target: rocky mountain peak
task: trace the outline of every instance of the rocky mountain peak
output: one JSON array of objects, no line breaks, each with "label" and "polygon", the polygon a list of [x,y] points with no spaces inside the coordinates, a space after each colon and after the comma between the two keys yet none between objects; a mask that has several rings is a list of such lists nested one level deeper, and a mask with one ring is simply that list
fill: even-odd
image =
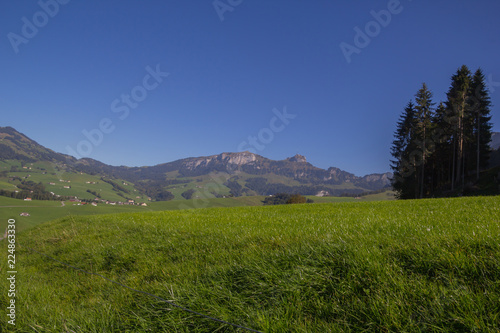
[{"label": "rocky mountain peak", "polygon": [[257,155],[247,151],[242,152],[232,153],[222,153],[222,154],[203,157],[191,158],[185,160],[183,164],[187,169],[192,170],[199,168],[206,168],[210,166],[219,165],[235,165],[239,166],[251,163],[252,162],[257,161]]},{"label": "rocky mountain peak", "polygon": [[298,162],[305,163],[307,162],[306,157],[299,154],[297,154],[294,156],[286,159],[289,161],[292,162]]},{"label": "rocky mountain peak", "polygon": [[253,162],[257,160],[257,155],[247,151],[243,151],[245,152],[229,153],[223,153],[218,156],[223,162],[231,164],[242,165],[247,164],[251,162]]}]

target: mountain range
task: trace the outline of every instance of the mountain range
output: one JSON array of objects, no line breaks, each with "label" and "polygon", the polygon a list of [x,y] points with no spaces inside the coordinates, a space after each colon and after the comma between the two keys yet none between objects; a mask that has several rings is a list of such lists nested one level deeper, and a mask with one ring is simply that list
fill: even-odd
[{"label": "mountain range", "polygon": [[[181,199],[200,195],[215,196],[271,195],[278,192],[295,193],[306,195],[324,195],[359,194],[364,192],[382,190],[390,185],[390,173],[368,175],[361,177],[335,167],[331,167],[325,170],[308,163],[305,157],[300,155],[277,161],[249,152],[222,153],[217,155],[187,158],[152,166],[136,167],[112,166],[90,158],[77,159],[71,156],[55,152],[39,144],[11,127],[0,127],[0,160],[3,164],[4,183],[12,183],[12,177],[22,175],[25,170],[18,169],[26,166],[26,163],[37,165],[43,162],[45,167],[33,168],[31,172],[47,170],[47,162],[60,174],[67,173],[86,175],[116,183],[113,190],[125,197],[126,192],[119,185],[128,182],[132,183],[135,191],[155,200]],[[88,190],[80,195],[90,199],[92,190]],[[44,174],[55,176],[56,171]],[[43,184],[44,180],[42,176],[38,177]]]}]

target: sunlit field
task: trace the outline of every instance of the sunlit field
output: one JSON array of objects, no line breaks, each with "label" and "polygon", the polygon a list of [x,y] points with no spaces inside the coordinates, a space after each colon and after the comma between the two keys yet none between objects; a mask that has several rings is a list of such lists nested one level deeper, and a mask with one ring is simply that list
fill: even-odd
[{"label": "sunlit field", "polygon": [[[295,205],[264,207],[215,208],[185,211],[128,213],[116,215],[67,217],[28,229],[17,235],[17,322],[14,332],[241,332],[245,330],[184,311],[153,297],[119,286],[100,277],[70,268],[37,253],[33,249],[63,262],[121,283],[215,318],[263,332],[498,332],[500,319],[500,197],[478,197],[472,198]],[[2,240],[1,270],[6,271],[6,241]],[[0,296],[0,307],[5,309],[9,300],[4,292]],[[13,329],[2,320],[3,329]]]}]

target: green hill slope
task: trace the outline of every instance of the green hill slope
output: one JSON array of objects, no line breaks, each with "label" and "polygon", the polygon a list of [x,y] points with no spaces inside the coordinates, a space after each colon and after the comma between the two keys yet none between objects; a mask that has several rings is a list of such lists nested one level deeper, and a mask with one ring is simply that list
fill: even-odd
[{"label": "green hill slope", "polygon": [[[108,205],[100,202],[97,206],[89,205],[82,205],[75,202],[65,201],[63,205],[61,201],[45,201],[39,200],[27,201],[9,198],[0,196],[0,209],[6,218],[17,218],[17,229],[22,230],[59,218],[70,216],[114,214],[130,212],[140,212],[173,210],[224,207],[262,206],[265,196],[254,196],[181,200],[150,202],[147,206],[129,205]],[[364,196],[358,199],[350,197],[319,197],[309,196],[308,198],[317,203],[327,203],[375,201],[390,200],[394,200],[394,194],[391,190],[382,193]],[[6,229],[7,225],[6,219],[0,222],[0,234]],[[28,213],[28,216],[19,217],[23,213]]]},{"label": "green hill slope", "polygon": [[[225,208],[126,214],[89,217],[69,217],[30,229],[17,235],[17,254],[18,316],[15,331],[58,332],[185,332],[244,331],[185,312],[155,298],[120,287],[97,276],[72,269],[29,250],[32,248],[64,262],[163,298],[207,315],[265,332],[302,332],[379,331],[492,332],[498,331],[500,307],[500,196],[432,200],[298,205],[263,207]],[[6,292],[0,295],[0,308],[5,309],[9,301]],[[0,270],[6,271],[6,251],[2,251]],[[0,327],[12,330],[3,320]]]}]

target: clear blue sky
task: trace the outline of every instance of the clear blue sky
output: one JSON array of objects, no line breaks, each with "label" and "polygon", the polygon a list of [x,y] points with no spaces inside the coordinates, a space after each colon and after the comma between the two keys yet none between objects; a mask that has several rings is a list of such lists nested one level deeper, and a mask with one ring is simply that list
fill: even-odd
[{"label": "clear blue sky", "polygon": [[[252,148],[248,136],[256,136],[256,152],[268,158],[281,159],[301,153],[314,165],[324,168],[335,166],[358,175],[389,171],[389,151],[396,122],[405,105],[425,81],[433,92],[435,102],[443,101],[452,75],[462,63],[475,70],[479,67],[496,82],[500,80],[500,1],[425,0],[377,1],[220,0],[219,14],[211,1],[61,0],[56,9],[54,0],[42,0],[47,15],[36,1],[3,1],[0,5],[1,126],[11,126],[55,151],[68,153],[68,146],[75,152],[90,152],[87,156],[114,165],[152,165],[192,156],[201,156]],[[341,42],[355,46],[355,26],[364,31],[368,24],[370,42],[358,40],[358,53],[351,53],[349,64],[341,48]],[[500,82],[492,92],[494,130],[500,131]],[[94,136],[95,144],[89,142],[82,132],[97,129],[101,125],[108,133]],[[272,110],[282,113],[285,106],[290,118],[283,123]],[[391,18],[381,15],[377,24],[370,11],[391,13]],[[156,79],[147,73],[157,71],[161,72]]]}]

